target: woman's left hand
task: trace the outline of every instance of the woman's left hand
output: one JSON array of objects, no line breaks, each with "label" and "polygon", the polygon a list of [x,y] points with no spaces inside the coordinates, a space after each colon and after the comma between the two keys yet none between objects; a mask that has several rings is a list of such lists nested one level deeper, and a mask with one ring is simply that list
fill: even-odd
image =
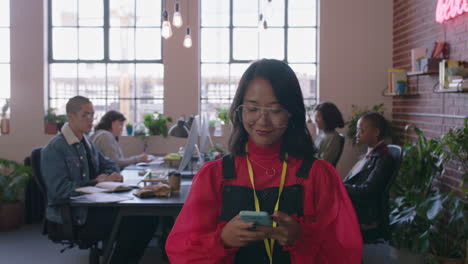
[{"label": "woman's left hand", "polygon": [[280,245],[284,246],[288,246],[292,245],[300,238],[302,233],[300,224],[292,217],[280,211],[276,211],[272,216],[273,220],[277,222],[278,226],[270,233],[270,238],[277,240]]}]

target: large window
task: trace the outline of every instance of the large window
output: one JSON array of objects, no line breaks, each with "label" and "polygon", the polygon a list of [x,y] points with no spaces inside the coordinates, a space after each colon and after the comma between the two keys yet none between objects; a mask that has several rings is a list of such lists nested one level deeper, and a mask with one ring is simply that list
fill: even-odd
[{"label": "large window", "polygon": [[241,76],[251,61],[263,58],[273,58],[285,61],[291,66],[296,73],[301,85],[306,105],[314,104],[316,100],[317,52],[317,0],[201,0],[201,106],[202,112],[207,112],[210,117],[214,118],[217,107],[228,107],[233,99]]},{"label": "large window", "polygon": [[86,96],[92,100],[98,118],[108,110],[113,109],[122,112],[130,122],[137,122],[141,121],[143,114],[158,111],[163,112],[163,75],[161,29],[161,0],[49,0],[49,107],[56,108],[60,114],[65,112],[65,105],[69,98],[78,95]]},{"label": "large window", "polygon": [[[5,105],[7,100],[9,100],[10,96],[11,79],[10,74],[10,0],[0,0],[0,59],[0,112]],[[8,114],[9,110],[5,113]],[[3,114],[3,110],[1,113],[0,114]]]}]

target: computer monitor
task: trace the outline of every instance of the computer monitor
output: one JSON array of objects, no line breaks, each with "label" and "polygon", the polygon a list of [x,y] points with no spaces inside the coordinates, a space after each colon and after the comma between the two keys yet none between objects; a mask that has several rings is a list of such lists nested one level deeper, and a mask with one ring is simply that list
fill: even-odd
[{"label": "computer monitor", "polygon": [[199,148],[201,152],[205,152],[208,141],[210,143],[210,147],[213,147],[213,145],[209,132],[209,122],[208,117],[206,113],[203,113],[201,119],[201,123],[199,131],[200,137],[200,143]]},{"label": "computer monitor", "polygon": [[179,166],[178,171],[179,172],[183,171],[186,168],[190,161],[191,161],[194,149],[197,149],[198,154],[200,159],[201,157],[200,152],[197,145],[199,133],[199,123],[200,123],[198,114],[194,119],[190,129],[189,133],[185,147],[183,156],[181,162]]}]

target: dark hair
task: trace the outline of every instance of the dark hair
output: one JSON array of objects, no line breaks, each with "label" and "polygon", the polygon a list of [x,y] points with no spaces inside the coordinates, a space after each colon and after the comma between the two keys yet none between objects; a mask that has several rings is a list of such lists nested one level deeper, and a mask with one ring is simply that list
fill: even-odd
[{"label": "dark hair", "polygon": [[379,134],[378,139],[381,140],[388,135],[389,125],[387,121],[380,113],[374,112],[370,112],[365,114],[359,119],[369,121],[371,125],[372,126],[380,130]]},{"label": "dark hair", "polygon": [[76,113],[80,111],[81,110],[81,106],[86,104],[90,104],[91,102],[88,98],[81,96],[76,96],[71,98],[70,98],[66,105],[66,113]]},{"label": "dark hair", "polygon": [[110,130],[112,127],[112,123],[117,120],[120,121],[125,121],[126,119],[123,114],[120,113],[120,112],[113,110],[111,110],[102,116],[102,117],[99,122],[95,127],[95,131],[102,129],[106,130]]},{"label": "dark hair", "polygon": [[233,125],[233,129],[229,141],[229,149],[232,155],[245,155],[245,146],[248,139],[248,135],[241,121],[237,116],[236,110],[243,102],[243,97],[250,82],[256,78],[260,78],[268,80],[273,89],[273,91],[281,106],[287,110],[291,115],[288,122],[288,126],[282,137],[283,141],[280,152],[280,158],[284,159],[285,153],[296,158],[301,158],[314,155],[316,150],[306,125],[305,114],[306,116],[302,93],[299,82],[293,70],[285,63],[281,61],[272,59],[262,59],[252,63],[244,73],[239,83],[237,90],[230,108],[229,117]]},{"label": "dark hair", "polygon": [[336,129],[337,128],[343,128],[344,126],[344,121],[341,113],[337,107],[336,106],[336,105],[330,102],[323,102],[314,107],[314,111],[319,111],[322,117],[323,122],[324,120],[325,131],[332,131]]}]

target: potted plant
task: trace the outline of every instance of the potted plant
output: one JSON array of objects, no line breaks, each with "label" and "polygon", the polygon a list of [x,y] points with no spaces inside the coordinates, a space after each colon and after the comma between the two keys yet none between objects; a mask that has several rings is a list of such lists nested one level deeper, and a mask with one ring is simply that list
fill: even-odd
[{"label": "potted plant", "polygon": [[136,125],[135,123],[133,134],[134,137],[140,139],[143,143],[143,152],[146,152],[148,145],[149,138],[148,135],[148,128],[142,123],[137,123]]},{"label": "potted plant", "polygon": [[352,105],[352,114],[350,120],[346,121],[346,125],[348,129],[347,134],[347,136],[351,141],[354,146],[356,143],[357,123],[360,117],[367,113],[372,112],[377,112],[381,114],[382,116],[384,113],[384,105],[382,104],[377,104],[379,105],[375,105],[370,109],[366,108],[368,107],[362,108],[362,109],[355,105]]},{"label": "potted plant", "polygon": [[126,126],[126,131],[128,136],[131,136],[133,132],[133,124],[131,123],[127,123]]},{"label": "potted plant", "polygon": [[155,114],[145,114],[143,118],[144,122],[144,124],[149,130],[149,132],[150,136],[161,135],[165,137],[167,137],[168,129],[167,123],[172,122],[172,118],[171,117],[167,117],[160,113],[156,112],[153,113]]},{"label": "potted plant", "polygon": [[58,115],[56,116],[57,122],[56,120],[57,130],[60,131],[63,126],[68,120],[67,116],[63,114],[62,115]]},{"label": "potted plant", "polygon": [[23,217],[23,206],[20,201],[26,185],[32,173],[31,167],[19,164],[13,161],[2,159],[0,159],[0,230],[8,230],[16,228],[22,223]]},{"label": "potted plant", "polygon": [[[468,117],[463,129],[452,129],[441,138],[427,139],[419,129],[407,126],[406,130],[413,129],[417,135],[417,139],[415,143],[407,142],[404,146],[403,159],[398,175],[391,191],[391,217],[392,232],[391,245],[397,248],[406,250],[419,255],[421,259],[423,254],[427,255],[429,263],[462,263],[466,253],[466,242],[468,238],[468,221],[465,204],[454,192],[435,188],[432,183],[437,174],[444,173],[444,163],[458,158],[464,171],[461,187],[461,192],[464,197],[468,193],[467,189],[462,186],[467,177],[467,165],[468,149],[467,145]],[[400,263],[414,263],[404,261]]]},{"label": "potted plant", "polygon": [[407,85],[407,81],[405,80],[397,80],[397,93],[400,94],[404,94],[406,91]]},{"label": "potted plant", "polygon": [[1,119],[0,124],[0,128],[1,134],[9,134],[9,120],[7,116],[7,114],[9,107],[9,99],[7,99],[6,98],[5,103],[2,108]]},{"label": "potted plant", "polygon": [[57,125],[58,119],[55,111],[57,110],[54,108],[48,108],[46,114],[44,118],[45,126],[45,133],[48,134],[57,134],[58,129]]},{"label": "potted plant", "polygon": [[228,108],[222,107],[218,107],[216,108],[217,114],[217,116],[223,125],[227,125],[230,124],[229,116],[229,112]]}]

